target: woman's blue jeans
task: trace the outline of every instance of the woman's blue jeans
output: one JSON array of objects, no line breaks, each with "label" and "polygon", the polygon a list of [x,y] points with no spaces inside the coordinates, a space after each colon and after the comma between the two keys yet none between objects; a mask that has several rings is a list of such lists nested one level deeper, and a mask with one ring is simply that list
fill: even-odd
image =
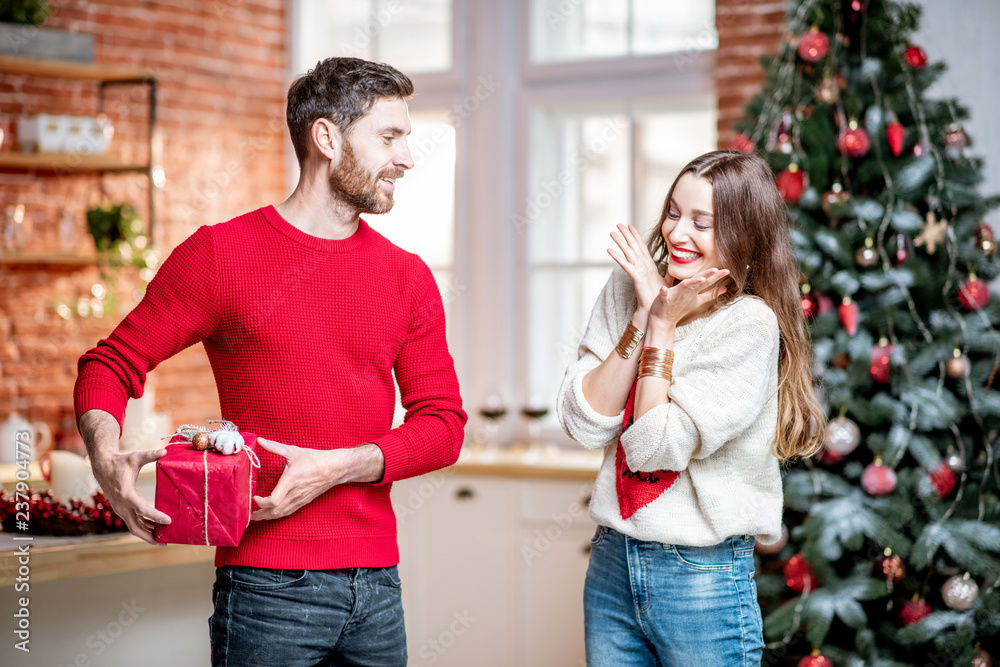
[{"label": "woman's blue jeans", "polygon": [[330,666],[405,667],[407,656],[400,583],[397,567],[318,570],[288,570],[233,566],[216,568],[216,580],[213,590],[214,613],[209,620],[213,667],[279,666],[284,667]]},{"label": "woman's blue jeans", "polygon": [[760,666],[763,648],[762,623],[754,579],[753,536],[735,536],[711,547],[694,547],[636,540],[601,525],[593,538],[584,596],[587,667],[705,667],[735,667]]}]

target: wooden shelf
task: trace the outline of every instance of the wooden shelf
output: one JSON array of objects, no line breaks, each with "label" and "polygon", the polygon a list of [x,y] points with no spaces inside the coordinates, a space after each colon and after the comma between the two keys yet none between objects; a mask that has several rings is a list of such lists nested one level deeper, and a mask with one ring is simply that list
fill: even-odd
[{"label": "wooden shelf", "polygon": [[127,162],[115,157],[104,155],[91,155],[68,153],[34,153],[0,152],[0,169],[6,168],[19,170],[65,172],[147,172],[151,166],[147,163]]},{"label": "wooden shelf", "polygon": [[0,73],[43,77],[118,83],[141,82],[153,82],[155,77],[147,71],[137,68],[96,64],[87,64],[69,61],[49,60],[9,56],[0,56]]},{"label": "wooden shelf", "polygon": [[[120,573],[176,565],[214,562],[215,547],[172,544],[161,546],[151,545],[128,533],[115,536],[91,536],[58,539],[35,536],[33,540],[14,542],[12,535],[4,533],[0,539],[0,563],[8,564],[17,562],[17,545],[30,545],[31,583]],[[13,587],[17,573],[16,567],[0,568],[0,588]],[[56,545],[46,545],[45,541],[55,541]]]},{"label": "wooden shelf", "polygon": [[0,254],[0,265],[14,266],[25,265],[38,266],[42,265],[55,266],[68,266],[73,267],[97,265],[97,257],[62,254],[39,254]]}]

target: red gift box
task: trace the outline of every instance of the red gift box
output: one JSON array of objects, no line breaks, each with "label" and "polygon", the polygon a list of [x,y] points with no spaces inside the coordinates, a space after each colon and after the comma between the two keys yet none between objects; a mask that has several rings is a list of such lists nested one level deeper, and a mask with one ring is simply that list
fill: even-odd
[{"label": "red gift box", "polygon": [[171,516],[171,524],[153,529],[156,542],[234,547],[238,545],[249,523],[254,482],[256,434],[242,433],[245,451],[239,451],[232,455],[223,455],[211,449],[200,451],[177,435],[167,447],[167,454],[156,461],[155,508]]}]

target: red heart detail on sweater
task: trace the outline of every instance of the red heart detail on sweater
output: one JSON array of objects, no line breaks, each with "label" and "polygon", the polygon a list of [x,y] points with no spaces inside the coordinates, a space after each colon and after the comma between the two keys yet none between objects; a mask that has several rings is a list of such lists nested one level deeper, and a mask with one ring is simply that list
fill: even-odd
[{"label": "red heart detail on sweater", "polygon": [[[616,454],[616,490],[621,515],[626,521],[641,508],[655,500],[672,485],[679,475],[677,471],[633,472],[628,467],[623,447],[619,438]],[[636,387],[634,382],[625,407],[622,431],[623,433],[632,425]]]}]

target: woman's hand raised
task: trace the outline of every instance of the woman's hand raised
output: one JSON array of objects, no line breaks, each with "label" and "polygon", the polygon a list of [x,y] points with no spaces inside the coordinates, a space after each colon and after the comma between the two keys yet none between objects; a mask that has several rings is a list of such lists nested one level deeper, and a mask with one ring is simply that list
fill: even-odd
[{"label": "woman's hand raised", "polygon": [[619,233],[612,232],[611,236],[620,250],[608,248],[608,253],[634,281],[638,304],[636,315],[633,324],[644,331],[649,311],[661,288],[666,288],[668,281],[660,275],[658,269],[637,229],[631,225],[618,224]]},{"label": "woman's hand raised", "polygon": [[727,288],[723,282],[729,270],[712,268],[681,281],[671,287],[661,287],[651,306],[649,313],[649,327],[660,326],[676,326],[688,316],[696,312],[726,292]]}]

